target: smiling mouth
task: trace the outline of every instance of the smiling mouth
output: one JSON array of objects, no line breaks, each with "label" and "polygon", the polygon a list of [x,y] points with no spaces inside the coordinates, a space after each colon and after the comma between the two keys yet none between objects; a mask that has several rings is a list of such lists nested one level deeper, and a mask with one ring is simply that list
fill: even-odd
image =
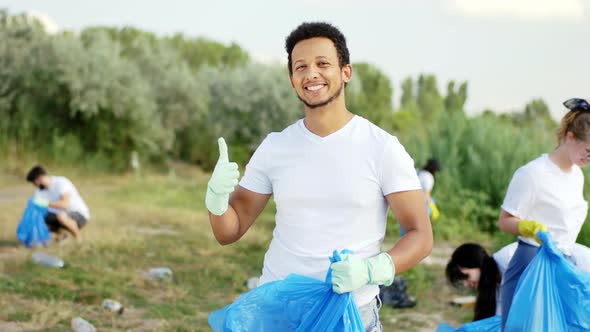
[{"label": "smiling mouth", "polygon": [[319,90],[325,86],[327,86],[324,84],[320,84],[318,85],[312,85],[304,87],[305,90],[313,92]]}]

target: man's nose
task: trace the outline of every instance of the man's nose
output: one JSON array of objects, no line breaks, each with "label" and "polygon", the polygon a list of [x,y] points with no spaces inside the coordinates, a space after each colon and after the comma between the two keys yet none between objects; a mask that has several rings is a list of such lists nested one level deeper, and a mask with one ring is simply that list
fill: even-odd
[{"label": "man's nose", "polygon": [[313,65],[312,65],[310,66],[309,66],[307,71],[306,72],[306,79],[310,80],[317,79],[319,76],[319,72],[317,67]]}]

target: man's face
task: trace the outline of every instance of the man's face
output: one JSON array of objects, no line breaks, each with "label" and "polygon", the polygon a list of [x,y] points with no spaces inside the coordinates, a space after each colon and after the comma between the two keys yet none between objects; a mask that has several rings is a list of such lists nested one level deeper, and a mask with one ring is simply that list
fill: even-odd
[{"label": "man's face", "polygon": [[33,181],[33,185],[38,188],[42,190],[49,188],[50,184],[50,178],[44,174]]},{"label": "man's face", "polygon": [[299,98],[307,107],[312,109],[325,106],[341,96],[343,90],[344,84],[350,81],[352,73],[352,69],[350,65],[344,65],[341,69],[339,62],[337,51],[333,43],[329,38],[317,37],[298,42],[293,49],[291,56],[292,60],[292,74],[290,78],[291,83]]}]

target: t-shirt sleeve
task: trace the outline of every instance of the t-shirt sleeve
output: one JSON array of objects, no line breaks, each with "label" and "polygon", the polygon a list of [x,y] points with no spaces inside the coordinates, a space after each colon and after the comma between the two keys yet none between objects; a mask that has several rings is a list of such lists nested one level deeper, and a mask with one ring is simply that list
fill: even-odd
[{"label": "t-shirt sleeve", "polygon": [[70,193],[70,194],[74,191],[74,187],[72,183],[68,179],[63,178],[58,180],[60,181],[56,181],[56,187],[55,191],[60,197],[60,199],[62,195]]},{"label": "t-shirt sleeve", "polygon": [[269,177],[268,171],[269,149],[270,142],[269,136],[267,136],[256,150],[247,165],[244,175],[239,184],[242,187],[248,190],[261,194],[272,194],[273,192],[272,184]]},{"label": "t-shirt sleeve", "polygon": [[533,178],[526,170],[518,169],[514,174],[511,180],[503,203],[501,207],[505,211],[519,218],[526,218],[534,201],[535,191]]},{"label": "t-shirt sleeve", "polygon": [[395,137],[391,137],[385,145],[381,168],[381,186],[383,194],[386,195],[397,192],[412,190],[417,190],[422,189],[415,169],[413,160],[399,141]]}]

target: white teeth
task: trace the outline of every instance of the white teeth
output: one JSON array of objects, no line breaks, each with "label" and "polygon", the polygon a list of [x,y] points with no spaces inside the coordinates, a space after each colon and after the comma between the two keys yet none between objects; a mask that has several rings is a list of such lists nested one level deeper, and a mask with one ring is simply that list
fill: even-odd
[{"label": "white teeth", "polygon": [[322,88],[324,86],[322,85],[316,85],[314,86],[310,86],[306,88],[311,91],[316,91]]}]

